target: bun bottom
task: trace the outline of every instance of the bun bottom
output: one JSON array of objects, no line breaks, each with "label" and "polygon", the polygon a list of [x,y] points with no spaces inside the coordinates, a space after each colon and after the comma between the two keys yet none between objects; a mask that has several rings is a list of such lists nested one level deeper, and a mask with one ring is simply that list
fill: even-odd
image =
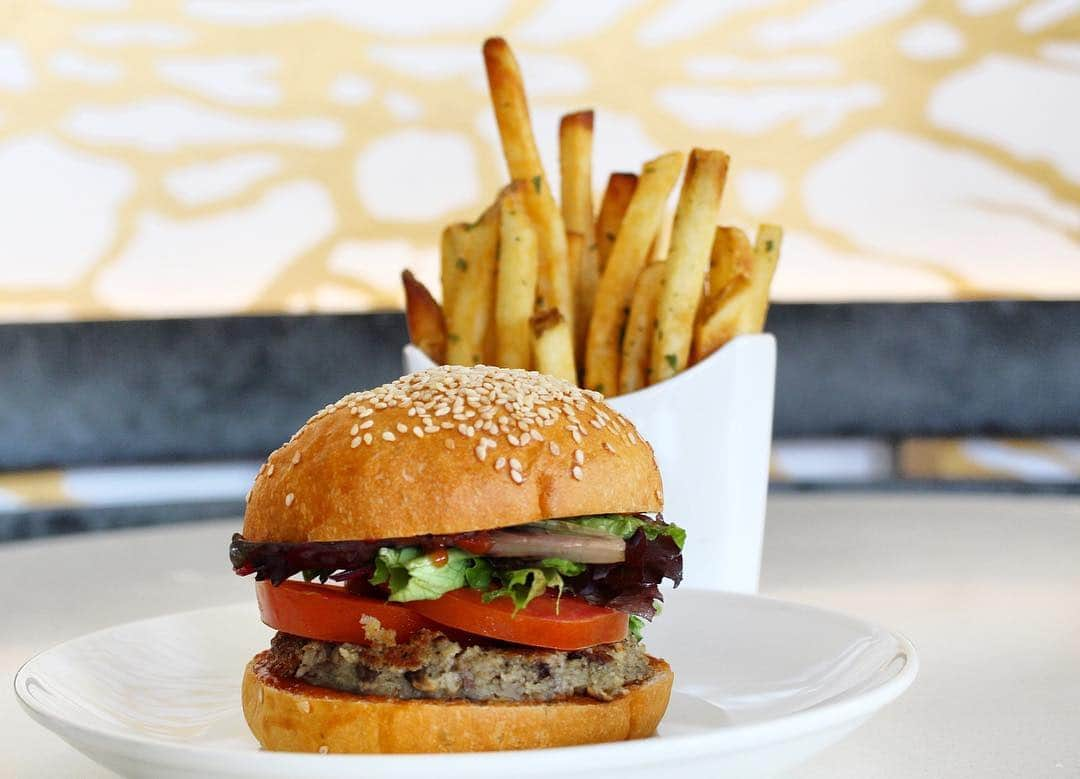
[{"label": "bun bottom", "polygon": [[654,732],[668,705],[674,676],[666,661],[650,657],[653,676],[646,681],[628,685],[626,694],[608,703],[583,696],[548,702],[478,702],[458,700],[405,700],[350,694],[276,676],[268,667],[269,651],[255,656],[245,670],[242,686],[242,703],[246,721],[263,748],[274,751],[349,753],[416,753],[471,752],[544,748],[645,738]]}]

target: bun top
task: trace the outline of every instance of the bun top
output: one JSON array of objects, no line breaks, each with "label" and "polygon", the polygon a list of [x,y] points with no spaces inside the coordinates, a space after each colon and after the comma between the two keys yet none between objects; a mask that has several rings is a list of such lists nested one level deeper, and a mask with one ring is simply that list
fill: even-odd
[{"label": "bun top", "polygon": [[536,372],[488,367],[443,366],[413,373],[371,390],[351,394],[317,412],[287,443],[271,454],[259,472],[248,498],[242,534],[250,540],[289,542],[375,539],[491,529],[553,518],[602,513],[653,512],[662,509],[662,483],[652,450],[628,420],[604,403],[600,394]]}]

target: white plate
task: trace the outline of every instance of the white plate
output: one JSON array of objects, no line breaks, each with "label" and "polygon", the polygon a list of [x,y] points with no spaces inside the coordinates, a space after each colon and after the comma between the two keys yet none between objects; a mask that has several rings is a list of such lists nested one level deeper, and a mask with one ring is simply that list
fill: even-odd
[{"label": "white plate", "polygon": [[166,616],[118,626],[72,640],[36,656],[24,665],[15,678],[16,693],[30,715],[96,761],[126,776],[181,777],[392,777],[398,779],[442,777],[585,776],[656,777],[677,768],[682,776],[757,776],[786,769],[843,737],[908,688],[917,672],[916,653],[907,639],[860,620],[815,608],[754,596],[682,590],[670,594],[667,607],[645,636],[650,652],[668,659],[676,674],[675,694],[657,737],[631,742],[523,752],[440,755],[378,756],[318,755],[261,752],[241,713],[239,687],[243,667],[253,654],[267,646],[270,632],[259,623],[254,603]]}]

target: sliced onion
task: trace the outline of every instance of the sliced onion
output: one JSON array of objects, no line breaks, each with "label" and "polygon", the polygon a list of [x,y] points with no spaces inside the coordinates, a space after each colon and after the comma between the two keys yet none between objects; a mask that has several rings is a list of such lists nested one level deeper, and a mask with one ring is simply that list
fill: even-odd
[{"label": "sliced onion", "polygon": [[536,558],[555,557],[582,563],[612,563],[625,561],[625,541],[618,537],[606,533],[600,535],[553,532],[538,529],[522,530],[491,531],[489,535],[491,545],[486,555],[492,557],[519,557]]}]

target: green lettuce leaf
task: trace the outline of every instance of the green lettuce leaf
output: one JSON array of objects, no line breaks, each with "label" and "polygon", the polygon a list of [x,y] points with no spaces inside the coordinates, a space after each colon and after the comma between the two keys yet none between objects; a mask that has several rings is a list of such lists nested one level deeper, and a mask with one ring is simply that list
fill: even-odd
[{"label": "green lettuce leaf", "polygon": [[[470,575],[473,581],[482,582],[485,575],[474,556],[459,549],[453,548],[448,549],[438,555],[424,554],[416,547],[407,547],[399,549],[381,548],[375,560],[375,571],[369,582],[373,584],[387,584],[390,591],[389,601],[400,602],[437,599],[447,592],[465,587]],[[490,566],[487,566],[487,582],[490,583]]]},{"label": "green lettuce leaf", "polygon": [[643,530],[648,540],[654,540],[661,535],[669,535],[679,548],[683,548],[686,538],[686,531],[677,525],[655,523],[644,520],[638,516],[626,514],[607,514],[575,518],[571,521],[585,527],[599,529],[628,540],[639,528]]},{"label": "green lettuce leaf", "polygon": [[586,568],[586,564],[572,561],[560,558],[543,558],[538,565],[542,568],[548,568],[554,570],[563,576],[574,576],[584,572]]},{"label": "green lettuce leaf", "polygon": [[634,638],[635,642],[640,642],[643,637],[643,632],[646,625],[649,624],[647,620],[637,615],[630,615],[629,618],[628,628],[630,635]]},{"label": "green lettuce leaf", "polygon": [[[558,598],[562,595],[564,584],[561,573],[554,567],[543,566],[501,571],[497,573],[501,586],[484,594],[483,599],[486,604],[500,597],[508,597],[513,601],[515,614],[526,606],[535,598],[544,594],[550,586],[558,589]],[[565,563],[570,561],[559,561]]]},{"label": "green lettuce leaf", "polygon": [[466,583],[471,589],[486,590],[492,582],[493,570],[487,559],[481,558],[474,558],[471,566],[467,567],[465,571],[465,577]]}]

